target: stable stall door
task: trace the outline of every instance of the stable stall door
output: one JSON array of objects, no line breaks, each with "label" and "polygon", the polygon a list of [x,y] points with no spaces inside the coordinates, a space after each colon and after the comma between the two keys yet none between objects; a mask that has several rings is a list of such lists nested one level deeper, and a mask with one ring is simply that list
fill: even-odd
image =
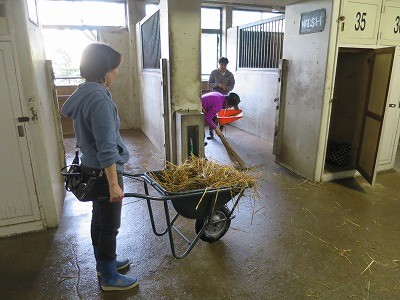
[{"label": "stable stall door", "polygon": [[[0,144],[0,163],[3,173],[0,182],[0,227],[21,223],[25,223],[41,219],[38,203],[35,190],[27,140],[26,138],[25,125],[29,118],[23,117],[22,112],[12,49],[10,42],[0,42],[0,91],[2,91],[2,97],[0,115],[2,122],[0,128],[0,134],[2,141]],[[3,234],[7,234],[6,230]]]},{"label": "stable stall door", "polygon": [[377,160],[385,111],[389,86],[395,47],[382,49],[374,50],[374,54],[371,67],[370,87],[364,116],[358,157],[357,162],[357,169],[371,185],[375,182],[377,161]]}]

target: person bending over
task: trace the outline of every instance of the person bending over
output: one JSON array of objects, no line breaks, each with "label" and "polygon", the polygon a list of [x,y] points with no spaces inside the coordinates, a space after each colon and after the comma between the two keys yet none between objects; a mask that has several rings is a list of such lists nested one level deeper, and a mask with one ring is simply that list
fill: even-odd
[{"label": "person bending over", "polygon": [[238,109],[238,105],[241,101],[239,96],[235,93],[229,93],[228,95],[224,95],[218,92],[212,92],[202,95],[202,107],[206,124],[210,127],[210,135],[207,139],[213,139],[213,129],[219,137],[222,135],[220,128],[214,123],[213,118],[217,117],[218,112],[224,109],[234,107],[232,108]]}]

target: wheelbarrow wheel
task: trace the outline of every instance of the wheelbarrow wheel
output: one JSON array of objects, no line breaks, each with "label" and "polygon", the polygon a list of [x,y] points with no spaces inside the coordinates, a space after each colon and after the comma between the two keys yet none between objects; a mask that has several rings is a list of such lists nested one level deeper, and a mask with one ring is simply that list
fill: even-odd
[{"label": "wheelbarrow wheel", "polygon": [[[225,220],[214,224],[210,224],[206,226],[205,230],[200,237],[201,240],[211,243],[215,242],[222,238],[228,230],[232,221],[226,217],[230,214],[230,209],[226,206],[224,206],[212,214],[210,218],[210,222],[214,222],[225,219]],[[205,224],[206,218],[196,219],[195,224],[195,229],[197,235],[201,230]]]}]

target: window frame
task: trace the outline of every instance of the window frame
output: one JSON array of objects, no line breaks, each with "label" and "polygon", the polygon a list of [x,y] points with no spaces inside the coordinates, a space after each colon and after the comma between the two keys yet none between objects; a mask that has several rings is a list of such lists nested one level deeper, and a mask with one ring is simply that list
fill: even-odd
[{"label": "window frame", "polygon": [[[232,27],[239,27],[247,24],[233,26],[233,16],[235,11],[254,12],[261,13],[269,13],[276,14],[275,18],[276,17],[277,17],[281,15],[285,15],[285,14],[284,10],[283,12],[281,11],[273,12],[272,9],[268,9],[266,8],[265,10],[258,7],[254,9],[249,8],[235,7],[232,10]],[[252,23],[259,22],[257,21],[253,21],[255,22],[250,22]],[[258,21],[261,21],[266,19],[262,19]],[[274,18],[275,17],[272,17],[270,18]]]},{"label": "window frame", "polygon": [[[126,1],[122,0],[93,0],[94,1],[108,3],[119,3],[124,5],[125,16],[125,24],[124,26],[116,25],[53,25],[49,25],[43,24],[43,23],[40,18],[40,10],[39,13],[39,22],[43,28],[54,29],[60,29],[83,30],[108,30],[119,29],[123,28],[127,30],[128,30],[128,16],[127,5]],[[91,0],[52,0],[54,1],[58,1],[79,2],[90,2]],[[48,1],[49,2],[51,1],[45,0],[44,2]]]},{"label": "window frame", "polygon": [[[219,29],[205,29],[201,28],[201,35],[206,34],[216,34],[217,36],[217,59],[219,53],[221,56],[222,50],[222,7],[218,6],[203,5],[205,6],[201,6],[201,8],[216,9],[220,10],[219,11],[219,21],[220,19],[219,25]],[[209,76],[212,73],[203,73],[203,70],[201,70],[201,77]],[[218,60],[214,63],[216,63],[216,69],[218,66]]]},{"label": "window frame", "polygon": [[[111,31],[116,29],[128,31],[128,16],[127,5],[126,1],[122,0],[114,0],[110,1],[102,0],[95,0],[99,2],[112,3],[119,3],[124,5],[125,17],[125,26],[109,26],[87,25],[47,25],[42,23],[40,19],[40,13],[39,16],[39,21],[43,29],[67,30],[73,30],[86,31],[84,30],[92,31],[96,31],[96,41],[100,43],[99,36],[99,31]],[[83,77],[70,76],[72,77],[55,77],[55,83],[57,79],[58,80],[76,80]],[[59,0],[62,1],[68,1],[72,2],[77,1],[82,1],[80,0]],[[83,1],[89,1],[85,0]],[[56,1],[58,0],[53,0]]]}]

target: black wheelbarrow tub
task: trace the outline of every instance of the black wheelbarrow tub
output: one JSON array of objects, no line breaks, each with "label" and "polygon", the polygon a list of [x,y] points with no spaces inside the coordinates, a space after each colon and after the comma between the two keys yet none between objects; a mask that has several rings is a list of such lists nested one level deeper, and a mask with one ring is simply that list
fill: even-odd
[{"label": "black wheelbarrow tub", "polygon": [[[182,216],[189,219],[201,219],[207,217],[230,201],[233,198],[245,188],[239,187],[224,187],[217,189],[203,189],[180,192],[170,192],[166,190],[157,182],[153,179],[152,175],[160,179],[162,171],[156,171],[152,172],[147,172],[143,174],[142,178],[161,194],[169,198],[175,210]],[[199,205],[200,199],[201,201],[200,205]]]}]

